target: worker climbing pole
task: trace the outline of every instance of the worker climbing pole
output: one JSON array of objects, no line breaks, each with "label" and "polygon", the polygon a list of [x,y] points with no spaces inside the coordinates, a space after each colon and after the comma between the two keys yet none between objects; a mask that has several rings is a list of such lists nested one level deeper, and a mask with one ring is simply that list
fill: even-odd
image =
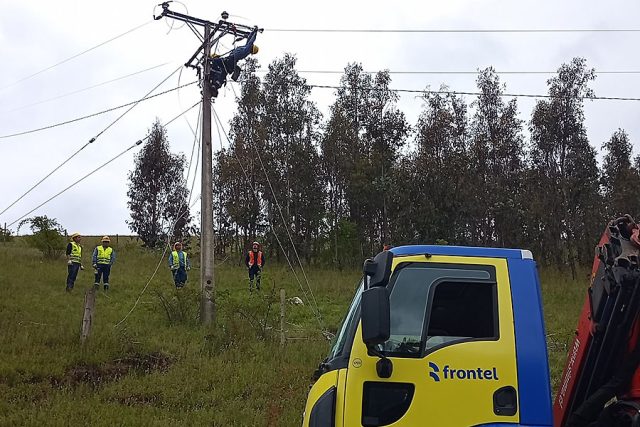
[{"label": "worker climbing pole", "polygon": [[[197,70],[202,90],[202,140],[201,233],[201,303],[200,314],[201,322],[206,325],[211,323],[215,315],[214,288],[214,252],[213,203],[211,123],[211,99],[217,97],[219,90],[226,84],[229,74],[233,80],[237,80],[241,71],[238,62],[250,55],[257,53],[258,48],[254,43],[258,33],[264,30],[257,27],[251,27],[227,21],[230,14],[223,12],[219,21],[213,22],[169,10],[170,1],[160,4],[163,13],[153,18],[160,21],[163,17],[183,21],[202,43],[184,66]],[[219,55],[216,49],[221,39],[227,36],[233,37],[233,44],[246,40],[245,45]]]}]

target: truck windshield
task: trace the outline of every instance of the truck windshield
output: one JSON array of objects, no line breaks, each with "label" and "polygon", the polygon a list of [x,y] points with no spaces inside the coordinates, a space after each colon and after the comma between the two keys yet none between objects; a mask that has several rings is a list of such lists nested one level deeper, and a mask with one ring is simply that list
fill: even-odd
[{"label": "truck windshield", "polygon": [[357,325],[356,313],[358,310],[363,290],[362,280],[359,285],[346,315],[339,329],[328,357],[329,360],[334,358],[341,354],[343,350],[350,331],[355,328],[356,323]]},{"label": "truck windshield", "polygon": [[497,309],[495,293],[495,273],[490,266],[447,266],[440,264],[412,263],[398,268],[391,279],[390,308],[390,339],[379,347],[380,351],[395,356],[418,357],[422,350],[457,341],[482,338],[491,339],[497,334]]}]

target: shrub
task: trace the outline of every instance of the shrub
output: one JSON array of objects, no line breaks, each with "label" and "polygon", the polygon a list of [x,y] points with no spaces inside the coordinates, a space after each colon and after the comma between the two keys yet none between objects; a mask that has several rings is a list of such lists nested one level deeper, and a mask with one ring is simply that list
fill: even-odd
[{"label": "shrub", "polygon": [[18,226],[18,231],[23,225],[28,224],[30,229],[33,234],[27,237],[28,244],[33,247],[38,249],[46,259],[57,259],[63,254],[66,244],[66,230],[58,223],[56,219],[51,219],[46,216],[36,216],[31,218],[27,218],[21,221]]}]

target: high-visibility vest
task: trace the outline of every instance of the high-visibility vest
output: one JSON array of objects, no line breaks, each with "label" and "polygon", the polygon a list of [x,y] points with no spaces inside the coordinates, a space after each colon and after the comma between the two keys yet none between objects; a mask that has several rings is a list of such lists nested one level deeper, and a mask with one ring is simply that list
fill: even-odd
[{"label": "high-visibility vest", "polygon": [[[172,260],[171,269],[175,269],[179,268],[180,264],[179,259],[179,252],[174,250],[172,253]],[[187,263],[187,253],[183,251],[184,259],[184,265],[186,269]]]},{"label": "high-visibility vest", "polygon": [[76,243],[76,242],[73,241],[69,243],[71,243],[72,247],[70,256],[70,260],[73,262],[77,263],[81,263],[81,256],[82,250],[81,246]]},{"label": "high-visibility vest", "polygon": [[113,247],[108,247],[106,248],[101,245],[97,247],[97,264],[110,264],[111,262],[111,256],[113,251]]},{"label": "high-visibility vest", "polygon": [[[254,251],[250,251],[249,254],[249,265],[250,267],[256,264],[255,254]],[[258,267],[262,267],[263,261],[263,256],[262,251],[258,251],[257,254],[257,263]]]}]

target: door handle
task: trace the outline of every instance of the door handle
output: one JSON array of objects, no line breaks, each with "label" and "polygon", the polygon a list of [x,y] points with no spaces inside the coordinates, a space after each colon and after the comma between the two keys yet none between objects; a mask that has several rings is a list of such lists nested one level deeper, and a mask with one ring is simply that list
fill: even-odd
[{"label": "door handle", "polygon": [[514,416],[517,412],[517,393],[514,387],[510,386],[505,386],[495,391],[493,395],[493,409],[495,414],[499,416]]}]

